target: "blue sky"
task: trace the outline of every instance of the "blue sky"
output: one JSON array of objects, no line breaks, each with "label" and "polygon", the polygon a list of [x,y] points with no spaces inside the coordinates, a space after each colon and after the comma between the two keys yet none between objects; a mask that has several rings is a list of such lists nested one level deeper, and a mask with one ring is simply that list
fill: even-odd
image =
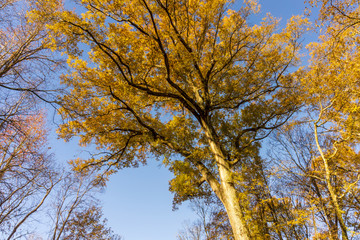
[{"label": "blue sky", "polygon": [[[100,197],[103,203],[104,216],[108,219],[108,224],[114,231],[122,236],[127,240],[170,240],[175,239],[184,222],[188,220],[195,220],[196,216],[190,209],[187,204],[183,204],[177,211],[172,211],[172,196],[168,189],[168,182],[172,176],[164,167],[160,167],[158,162],[153,161],[149,161],[149,165],[133,169],[125,169],[112,176],[104,193]],[[287,19],[296,14],[301,14],[304,9],[304,4],[303,0],[264,0],[259,1],[262,6],[261,15],[270,12],[273,16],[282,18],[282,24],[285,24]],[[64,162],[78,155],[81,150],[75,146],[76,142],[65,143],[61,140],[55,141],[53,138],[52,143],[57,145],[53,149],[55,150],[56,158]],[[239,4],[242,1],[238,0]]]}]

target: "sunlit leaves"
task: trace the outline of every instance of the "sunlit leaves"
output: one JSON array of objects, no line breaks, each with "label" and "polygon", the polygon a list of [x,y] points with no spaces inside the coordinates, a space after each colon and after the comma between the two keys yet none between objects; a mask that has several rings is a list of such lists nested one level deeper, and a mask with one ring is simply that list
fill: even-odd
[{"label": "sunlit leaves", "polygon": [[[247,167],[244,163],[258,157],[260,142],[274,129],[284,124],[297,108],[296,85],[291,69],[299,64],[300,36],[307,29],[308,21],[300,16],[292,18],[284,30],[278,30],[278,20],[268,15],[258,24],[248,23],[249,15],[259,12],[260,7],[257,1],[246,1],[236,10],[231,10],[235,1],[223,0],[208,1],[204,0],[178,1],[144,0],[110,1],[84,1],[78,2],[82,12],[70,11],[54,6],[50,10],[39,7],[34,16],[45,16],[52,20],[48,27],[59,50],[67,54],[72,71],[61,78],[71,91],[60,99],[63,107],[60,111],[65,122],[59,129],[60,136],[67,139],[78,135],[82,145],[96,144],[100,154],[93,158],[73,162],[77,170],[93,167],[104,171],[107,175],[119,169],[145,163],[149,157],[166,158],[165,163],[176,176],[171,182],[171,188],[181,200],[194,196],[206,195],[210,186],[238,221],[234,226],[235,236],[239,237],[245,232],[244,222],[241,218],[239,202],[245,208],[249,207],[245,198],[238,198],[237,193],[243,182],[241,170],[245,175],[257,169]],[[245,197],[248,190],[242,190]]]}]

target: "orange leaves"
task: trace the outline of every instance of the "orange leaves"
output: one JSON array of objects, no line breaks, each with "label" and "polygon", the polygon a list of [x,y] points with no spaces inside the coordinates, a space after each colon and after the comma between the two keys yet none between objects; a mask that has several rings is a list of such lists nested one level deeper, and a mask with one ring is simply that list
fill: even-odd
[{"label": "orange leaves", "polygon": [[3,125],[0,134],[0,144],[1,152],[0,156],[1,160],[0,166],[4,171],[9,170],[12,166],[17,167],[15,166],[23,167],[20,165],[31,165],[36,164],[37,161],[41,162],[42,160],[41,156],[43,151],[45,152],[44,146],[46,142],[46,129],[44,129],[44,114],[41,112],[35,115],[23,116],[20,115],[12,119],[5,125]]}]

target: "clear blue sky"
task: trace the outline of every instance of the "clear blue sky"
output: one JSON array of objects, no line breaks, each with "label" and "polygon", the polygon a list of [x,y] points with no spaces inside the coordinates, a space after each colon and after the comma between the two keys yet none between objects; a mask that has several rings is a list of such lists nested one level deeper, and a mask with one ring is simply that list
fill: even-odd
[{"label": "clear blue sky", "polygon": [[[108,219],[108,224],[114,231],[122,236],[127,240],[175,240],[177,234],[186,220],[195,220],[196,216],[191,211],[184,203],[177,211],[172,211],[172,196],[168,190],[168,182],[171,178],[171,174],[164,167],[160,168],[158,163],[150,160],[151,163],[147,166],[134,169],[125,169],[112,176],[109,182],[105,193],[99,196],[103,203],[104,216]],[[273,16],[282,18],[282,24],[286,23],[286,20],[295,14],[301,14],[304,9],[304,0],[259,0],[262,6],[261,15],[270,12]],[[72,158],[79,153],[79,149],[73,146],[76,142],[66,144],[59,140],[58,141],[52,140],[52,144],[56,142],[56,147],[54,147],[56,158],[62,161],[66,161]],[[242,0],[236,0],[240,3]]]}]

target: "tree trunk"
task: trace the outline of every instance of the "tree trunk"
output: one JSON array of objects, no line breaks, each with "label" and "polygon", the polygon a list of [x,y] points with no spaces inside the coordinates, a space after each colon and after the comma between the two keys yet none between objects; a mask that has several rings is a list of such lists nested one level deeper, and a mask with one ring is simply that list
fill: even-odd
[{"label": "tree trunk", "polygon": [[240,206],[238,197],[236,195],[236,190],[231,182],[222,181],[221,184],[222,193],[222,197],[221,200],[226,210],[232,229],[235,240],[250,240],[250,235],[248,229],[247,229],[245,220],[242,212]]},{"label": "tree trunk", "polygon": [[316,143],[318,149],[324,164],[325,172],[325,177],[327,188],[329,192],[331,201],[337,218],[338,218],[342,232],[342,239],[344,240],[348,240],[347,229],[343,218],[341,209],[338,202],[336,194],[331,184],[331,175],[329,167],[327,158],[325,156],[319,143],[318,136],[317,127],[317,123],[318,122],[314,123],[314,131]]},{"label": "tree trunk", "polygon": [[217,195],[223,204],[226,210],[232,229],[235,240],[250,240],[250,234],[247,228],[245,219],[240,206],[240,202],[237,196],[237,192],[232,175],[231,166],[229,162],[226,159],[220,146],[220,143],[216,140],[215,135],[211,128],[204,124],[205,128],[205,132],[207,136],[209,142],[210,148],[213,153],[218,167],[220,179],[220,191],[214,191]]}]

